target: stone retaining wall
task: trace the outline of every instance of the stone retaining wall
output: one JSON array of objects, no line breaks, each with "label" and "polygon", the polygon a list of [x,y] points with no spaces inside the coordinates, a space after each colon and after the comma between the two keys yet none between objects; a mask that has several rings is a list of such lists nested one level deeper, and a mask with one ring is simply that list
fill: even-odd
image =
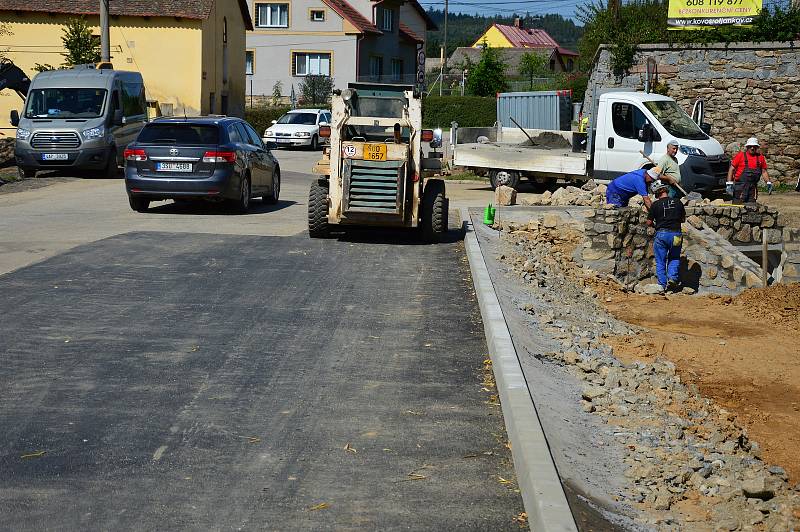
[{"label": "stone retaining wall", "polygon": [[705,121],[713,125],[712,135],[718,139],[731,156],[749,136],[759,137],[768,163],[770,176],[774,181],[795,184],[800,172],[800,122],[797,118],[800,111],[800,42],[780,43],[731,43],[680,45],[659,44],[641,45],[635,57],[636,64],[624,75],[617,77],[610,68],[610,50],[606,46],[600,49],[593,68],[585,100],[587,110],[595,87],[628,87],[643,91],[647,58],[655,59],[658,67],[658,80],[668,85],[668,95],[672,97],[689,113],[697,98],[705,99]]},{"label": "stone retaining wall", "polygon": [[783,236],[783,244],[784,250],[779,268],[782,283],[800,282],[800,229],[785,227],[782,232]]},{"label": "stone retaining wall", "polygon": [[15,138],[0,138],[0,167],[6,166],[12,164],[14,158]]},{"label": "stone retaining wall", "polygon": [[[749,243],[755,231],[761,231],[762,223],[773,228],[777,222],[776,212],[757,205],[740,207],[699,206],[687,208],[688,222],[683,225],[684,243],[682,252],[681,279],[684,285],[692,287],[700,292],[737,293],[747,288],[761,285],[761,267],[740,252],[733,243],[722,235],[738,224],[736,232],[729,232],[733,241],[737,243],[737,233],[741,236],[739,243]],[[577,257],[585,266],[601,272],[612,274],[624,284],[631,287],[643,280],[656,276],[652,242],[655,231],[644,223],[648,215],[640,208],[629,207],[621,209],[601,208],[587,210],[584,228],[587,240]],[[787,262],[783,269],[792,275],[800,273],[800,251],[795,255],[797,262]],[[773,230],[770,236],[774,233],[777,242],[782,242],[784,231]],[[798,248],[800,248],[800,232],[798,232]],[[712,224],[704,223],[707,218]],[[710,226],[717,225],[717,231]]]}]

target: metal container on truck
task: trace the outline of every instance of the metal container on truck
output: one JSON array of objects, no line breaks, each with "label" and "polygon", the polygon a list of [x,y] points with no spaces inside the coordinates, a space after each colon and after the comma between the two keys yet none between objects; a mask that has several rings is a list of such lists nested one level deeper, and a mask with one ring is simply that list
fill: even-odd
[{"label": "metal container on truck", "polygon": [[540,91],[499,93],[497,97],[497,120],[505,127],[516,127],[512,119],[524,128],[531,129],[556,130],[570,131],[572,116],[572,99],[570,90],[560,90],[558,91]]}]

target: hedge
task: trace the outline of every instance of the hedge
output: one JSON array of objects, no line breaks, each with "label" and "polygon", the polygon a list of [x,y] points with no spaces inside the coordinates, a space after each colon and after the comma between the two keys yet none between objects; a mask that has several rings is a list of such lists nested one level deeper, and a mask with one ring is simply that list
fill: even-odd
[{"label": "hedge", "polygon": [[427,96],[423,102],[423,127],[433,128],[437,127],[449,128],[452,122],[456,122],[463,127],[491,127],[496,121],[496,98],[492,97],[462,96]]},{"label": "hedge", "polygon": [[261,107],[247,108],[245,111],[245,120],[250,123],[259,134],[263,135],[266,129],[270,126],[272,121],[279,119],[282,115],[291,110],[291,106],[283,106],[281,107]]}]

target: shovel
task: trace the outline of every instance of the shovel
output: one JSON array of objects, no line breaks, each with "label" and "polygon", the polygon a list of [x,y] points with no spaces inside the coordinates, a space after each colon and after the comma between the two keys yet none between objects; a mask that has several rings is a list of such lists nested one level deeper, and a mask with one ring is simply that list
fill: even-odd
[{"label": "shovel", "polygon": [[[674,185],[685,196],[687,201],[698,201],[702,199],[701,193],[695,192],[687,193],[681,186],[677,181]],[[638,152],[651,163],[657,166],[656,162],[647,155],[641,150]]]}]

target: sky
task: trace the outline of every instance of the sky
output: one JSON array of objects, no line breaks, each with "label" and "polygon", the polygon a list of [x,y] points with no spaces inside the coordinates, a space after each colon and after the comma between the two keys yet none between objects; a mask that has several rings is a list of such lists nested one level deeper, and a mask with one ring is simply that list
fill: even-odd
[{"label": "sky", "polygon": [[[477,0],[451,0],[449,4],[449,12],[475,14],[489,16],[496,14],[509,15],[513,13],[529,13],[533,15],[542,14],[559,14],[566,18],[575,19],[576,7],[587,3],[592,0],[488,0],[481,1]],[[444,10],[444,0],[418,0],[427,9],[434,8]],[[772,6],[777,5],[787,10],[791,0],[762,0],[764,6]],[[621,1],[627,4],[626,0]]]},{"label": "sky", "polygon": [[[586,0],[486,0],[482,1],[474,0],[451,0],[449,4],[449,11],[453,13],[464,13],[490,16],[496,14],[509,15],[513,13],[528,13],[532,15],[543,14],[559,14],[566,18],[574,19],[576,6],[587,3]],[[419,0],[426,9],[432,8],[444,10],[444,0]]]}]

